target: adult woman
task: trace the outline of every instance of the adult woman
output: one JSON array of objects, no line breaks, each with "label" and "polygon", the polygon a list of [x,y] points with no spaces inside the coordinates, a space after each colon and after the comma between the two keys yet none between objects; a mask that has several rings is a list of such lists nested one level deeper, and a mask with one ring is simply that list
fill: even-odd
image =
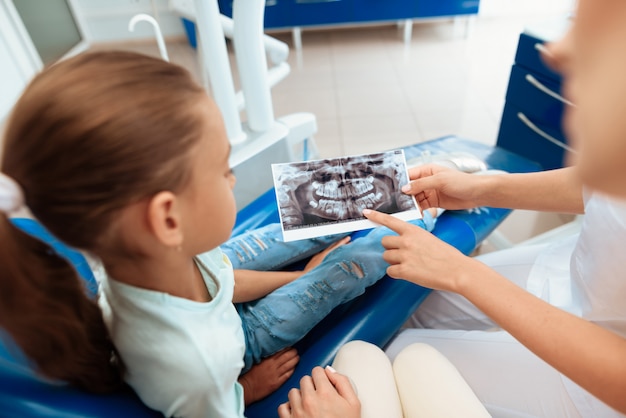
[{"label": "adult woman", "polygon": [[[447,329],[417,329],[401,334],[387,351],[392,356],[405,345],[418,341],[432,344],[457,367],[478,396],[493,413],[514,412],[539,416],[618,416],[626,411],[626,312],[621,302],[626,294],[626,276],[618,255],[626,233],[626,166],[622,163],[626,150],[626,106],[624,102],[626,57],[622,52],[626,36],[626,3],[618,0],[580,0],[572,28],[563,40],[551,46],[548,61],[564,75],[566,96],[578,106],[567,108],[565,125],[569,139],[578,153],[568,156],[571,168],[530,175],[470,176],[431,166],[420,168],[411,173],[413,181],[408,193],[416,195],[423,209],[436,205],[450,210],[483,205],[578,212],[584,208],[586,215],[580,236],[573,242],[568,282],[559,289],[571,288],[572,300],[557,303],[576,315],[553,305],[560,293],[549,295],[550,279],[535,288],[524,289],[480,261],[466,257],[448,245],[397,220],[376,212],[366,211],[367,218],[396,230],[400,236],[383,238],[385,260],[391,264],[387,274],[446,292],[453,299],[463,298],[470,302],[460,314],[471,321],[470,327],[456,323]],[[431,320],[437,315],[454,316],[440,306],[432,311]],[[487,331],[494,324],[505,331]],[[468,331],[481,320],[481,329]],[[483,311],[482,319],[473,315]]]}]

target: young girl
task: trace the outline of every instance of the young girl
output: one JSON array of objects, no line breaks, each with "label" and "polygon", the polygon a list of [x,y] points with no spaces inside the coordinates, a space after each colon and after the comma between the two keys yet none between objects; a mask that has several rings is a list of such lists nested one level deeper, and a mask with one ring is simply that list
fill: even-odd
[{"label": "young girl", "polygon": [[[230,148],[218,109],[184,69],[155,58],[130,53],[87,53],[53,65],[33,80],[15,107],[7,127],[0,182],[0,211],[9,214],[24,204],[49,231],[70,246],[90,252],[102,261],[107,275],[102,282],[99,301],[108,330],[126,368],[125,379],[147,405],[169,416],[242,416],[246,404],[264,396],[287,379],[298,361],[296,352],[287,348],[300,339],[334,307],[360,294],[383,275],[387,265],[382,259],[381,235],[390,231],[380,228],[349,245],[316,255],[302,272],[259,272],[248,269],[275,269],[318,252],[339,238],[330,237],[287,244],[280,241],[277,224],[243,235],[219,248],[229,237],[237,215],[232,190],[235,180],[228,163]],[[118,385],[117,364],[96,305],[85,298],[74,271],[43,245],[16,230],[4,215],[0,217],[0,255],[3,267],[1,323],[46,376],[63,379],[91,389],[106,390]],[[22,312],[25,299],[33,312]]]}]

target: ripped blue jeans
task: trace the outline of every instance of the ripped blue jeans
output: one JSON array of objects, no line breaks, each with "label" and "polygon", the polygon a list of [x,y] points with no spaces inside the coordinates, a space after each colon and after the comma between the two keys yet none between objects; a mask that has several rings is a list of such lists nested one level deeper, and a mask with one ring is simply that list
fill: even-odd
[{"label": "ripped blue jeans", "polygon": [[[254,301],[235,304],[242,321],[246,344],[243,373],[266,357],[284,348],[291,346],[301,339],[334,308],[362,294],[366,288],[384,276],[388,265],[382,258],[384,249],[381,243],[382,236],[396,234],[385,227],[377,227],[346,245],[339,247],[327,255],[320,265],[293,281]],[[283,242],[280,224],[276,223],[240,234],[222,245],[221,250],[230,258],[234,269],[265,271],[279,270],[316,254],[348,234],[331,235],[317,238],[288,242]],[[426,210],[423,218],[409,222],[430,231],[434,228],[435,221]]]}]

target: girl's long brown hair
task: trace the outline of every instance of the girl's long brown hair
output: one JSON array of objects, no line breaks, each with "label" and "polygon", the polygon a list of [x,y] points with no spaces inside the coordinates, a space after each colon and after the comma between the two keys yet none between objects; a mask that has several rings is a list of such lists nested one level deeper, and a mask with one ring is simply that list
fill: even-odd
[{"label": "girl's long brown hair", "polygon": [[[82,54],[47,68],[31,82],[12,111],[5,133],[1,170],[20,184],[23,189],[27,206],[38,220],[61,241],[75,248],[92,252],[96,255],[109,238],[107,232],[119,210],[134,202],[163,190],[180,190],[189,178],[188,159],[201,134],[201,117],[198,104],[205,93],[183,68],[155,58],[127,52],[101,52]],[[82,283],[72,265],[52,253],[48,246],[18,230],[5,215],[0,214],[0,323],[44,376],[63,380],[94,392],[105,392],[119,387],[122,381],[120,364],[112,360],[113,349],[96,302],[86,296]]]}]

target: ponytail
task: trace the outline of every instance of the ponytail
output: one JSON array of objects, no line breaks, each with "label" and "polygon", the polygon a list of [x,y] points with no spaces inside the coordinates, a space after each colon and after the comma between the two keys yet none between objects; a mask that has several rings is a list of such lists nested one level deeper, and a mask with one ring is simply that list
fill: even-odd
[{"label": "ponytail", "polygon": [[0,326],[7,331],[26,356],[33,361],[38,372],[46,377],[67,382],[77,387],[96,393],[110,392],[122,387],[122,365],[117,359],[96,301],[88,297],[82,281],[72,266],[63,258],[57,255],[52,248],[18,229],[5,215],[0,214],[0,279]]}]

